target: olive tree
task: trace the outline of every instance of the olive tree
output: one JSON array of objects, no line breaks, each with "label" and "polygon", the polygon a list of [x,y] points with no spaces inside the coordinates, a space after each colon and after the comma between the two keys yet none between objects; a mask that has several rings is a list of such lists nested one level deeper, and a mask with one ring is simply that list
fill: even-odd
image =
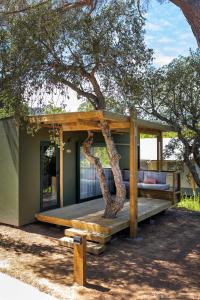
[{"label": "olive tree", "polygon": [[130,98],[129,106],[135,106],[143,117],[161,121],[171,126],[177,133],[177,138],[173,139],[172,140],[167,150],[168,155],[179,150],[178,158],[184,161],[192,175],[197,185],[200,187],[200,173],[197,171],[200,170],[200,52],[199,50],[186,57],[181,57],[175,60],[170,64],[159,69],[151,69],[146,73],[139,96],[133,103]]},{"label": "olive tree", "polygon": [[[121,97],[123,90],[130,78],[137,80],[143,76],[144,70],[151,60],[152,51],[146,48],[144,41],[143,21],[139,15],[135,1],[125,0],[113,0],[99,2],[91,14],[84,8],[62,12],[51,8],[47,5],[40,6],[40,8],[13,15],[9,18],[8,22],[12,38],[12,59],[18,67],[18,72],[21,86],[26,87],[26,95],[31,96],[36,90],[41,88],[45,85],[46,89],[63,89],[69,88],[73,90],[82,98],[88,101],[92,106],[94,110],[105,110],[107,106],[107,99],[112,99],[118,101]],[[122,179],[119,163],[120,158],[114,143],[108,122],[102,120],[100,127],[105,141],[116,188],[116,197],[111,196],[102,165],[98,157],[94,157],[90,150],[93,140],[93,133],[89,132],[83,148],[88,159],[96,168],[102,192],[106,205],[104,216],[111,219],[122,209],[126,196],[126,191]]]},{"label": "olive tree", "polygon": [[96,6],[97,1],[93,0],[81,0],[73,1],[56,0],[58,1],[50,0],[1,0],[0,13],[2,15],[7,16],[5,15],[10,15],[17,14],[32,10],[37,9],[45,5],[48,5],[49,7],[62,12],[73,9],[78,9],[84,7],[88,8],[92,11]]}]

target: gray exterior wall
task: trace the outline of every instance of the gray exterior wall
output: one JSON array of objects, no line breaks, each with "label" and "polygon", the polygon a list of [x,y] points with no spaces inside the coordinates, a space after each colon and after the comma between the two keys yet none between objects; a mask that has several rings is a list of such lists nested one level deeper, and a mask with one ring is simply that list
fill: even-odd
[{"label": "gray exterior wall", "polygon": [[[20,200],[19,205],[20,225],[21,225],[33,222],[35,213],[40,212],[40,145],[41,141],[49,141],[49,136],[48,129],[42,129],[33,137],[27,134],[25,130],[20,130],[19,140],[20,142],[20,148],[19,155],[20,159],[19,186],[19,195]],[[87,135],[85,132],[71,132],[69,133],[64,133],[64,141],[66,144],[63,155],[63,186],[64,206],[76,203],[77,191],[76,179],[77,167],[77,144],[83,142]],[[103,140],[102,135],[96,133],[94,143],[101,143]],[[70,147],[71,153],[67,153],[66,149]]]},{"label": "gray exterior wall", "polygon": [[[35,220],[34,215],[40,211],[40,143],[43,141],[49,141],[49,134],[48,129],[42,129],[33,137],[27,134],[25,129],[18,129],[15,122],[12,118],[0,120],[0,209],[0,222],[17,226],[19,226],[33,222]],[[66,144],[63,155],[63,170],[64,206],[76,203],[77,195],[77,153],[78,145],[82,143],[88,134],[85,132],[70,132],[64,134],[64,141]],[[114,138],[118,151],[121,156],[120,165],[121,169],[129,169],[129,134],[116,134]],[[95,134],[94,143],[103,143],[104,141],[101,134]],[[68,147],[72,152],[67,153]],[[189,190],[189,186],[183,186]]]},{"label": "gray exterior wall", "polygon": [[34,221],[34,214],[40,211],[40,142],[49,140],[48,130],[42,129],[34,136],[28,135],[25,129],[20,129],[19,140],[20,147],[19,148],[19,200],[19,220],[20,226]]},{"label": "gray exterior wall", "polygon": [[[26,129],[19,129],[13,118],[0,120],[0,139],[1,137],[0,152],[0,222],[13,225],[20,226],[35,221],[34,215],[40,211],[40,143],[43,141],[49,141],[49,134],[48,129],[41,129],[33,137],[27,134]],[[87,135],[87,132],[70,132],[64,134],[64,141],[66,144],[63,155],[63,170],[64,206],[76,203],[77,195],[77,152],[78,146],[83,142]],[[127,144],[129,141],[128,135],[115,135],[118,150],[121,155],[121,168],[129,168],[129,148]],[[103,135],[95,133],[94,143],[103,143]],[[67,153],[66,149],[70,147],[71,153]]]},{"label": "gray exterior wall", "polygon": [[14,120],[11,118],[8,118],[0,120],[0,222],[3,223],[18,226],[19,224],[19,162],[19,131]]}]

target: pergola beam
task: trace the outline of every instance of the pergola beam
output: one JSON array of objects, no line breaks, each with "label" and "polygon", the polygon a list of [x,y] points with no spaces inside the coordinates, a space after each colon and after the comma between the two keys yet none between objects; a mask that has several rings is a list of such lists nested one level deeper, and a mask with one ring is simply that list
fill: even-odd
[{"label": "pergola beam", "polygon": [[60,172],[59,176],[59,180],[60,194],[60,207],[63,207],[63,179],[63,130],[64,129],[60,128],[60,138],[59,142],[60,160],[59,159],[60,165],[59,172]]},{"label": "pergola beam", "polygon": [[102,111],[103,117],[103,119],[112,121],[117,122],[130,122],[130,118],[129,116],[125,116],[120,114],[117,114],[112,112]]},{"label": "pergola beam", "polygon": [[139,131],[143,132],[143,131],[148,129],[148,131],[159,132],[159,131],[170,132],[174,131],[173,127],[160,123],[156,122],[150,121],[139,119],[136,120],[136,121],[138,128]]},{"label": "pergola beam", "polygon": [[99,120],[103,119],[103,112],[101,111],[93,111],[91,112],[73,112],[56,114],[46,115],[34,116],[30,116],[29,118],[29,122],[32,123],[52,124],[62,124],[70,122],[75,122],[80,119],[83,120]]},{"label": "pergola beam", "polygon": [[[81,120],[77,122],[63,124],[63,131],[89,131],[87,130],[96,131],[101,131],[100,124],[99,122],[91,121],[87,121]],[[116,122],[108,121],[111,130],[118,130],[129,129],[130,127],[130,123],[128,122]]]},{"label": "pergola beam", "polygon": [[[80,125],[80,122],[85,122],[86,128],[85,130],[89,130],[91,124],[91,130],[98,130],[98,123],[105,120],[109,122],[111,129],[125,129],[125,130],[130,128],[130,117],[111,112],[100,110],[95,111],[85,112],[72,112],[48,115],[30,116],[28,121],[32,124],[39,124],[42,126],[48,125],[47,126],[55,125],[53,126],[59,126],[63,125],[66,131],[68,131],[67,126],[71,126],[71,130],[78,131],[82,129],[77,125]],[[140,132],[152,134],[156,134],[159,132],[164,131],[168,132],[174,130],[170,126],[158,123],[159,122],[153,122],[139,119],[135,120],[135,121]]]},{"label": "pergola beam", "polygon": [[136,123],[132,120],[130,120],[130,236],[131,238],[135,238],[137,234],[137,222],[138,198],[138,189],[137,185],[138,177],[138,171],[137,150],[137,142],[138,138],[137,131],[137,127]]}]

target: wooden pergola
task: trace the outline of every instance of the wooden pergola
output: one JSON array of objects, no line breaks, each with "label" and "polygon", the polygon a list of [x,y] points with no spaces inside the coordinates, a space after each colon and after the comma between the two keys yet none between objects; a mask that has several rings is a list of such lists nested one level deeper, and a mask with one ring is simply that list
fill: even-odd
[{"label": "wooden pergola", "polygon": [[63,133],[65,132],[94,131],[99,132],[101,131],[100,122],[107,121],[110,127],[110,130],[114,133],[129,133],[130,139],[130,237],[135,238],[137,231],[137,199],[138,163],[138,152],[137,154],[138,137],[140,133],[152,134],[157,136],[157,169],[162,171],[162,152],[163,150],[162,133],[173,131],[173,129],[169,126],[153,122],[138,119],[133,116],[127,116],[105,111],[94,111],[90,112],[74,112],[57,114],[34,116],[29,117],[30,124],[37,124],[42,127],[58,128],[60,132],[60,198],[61,208],[63,205]]}]

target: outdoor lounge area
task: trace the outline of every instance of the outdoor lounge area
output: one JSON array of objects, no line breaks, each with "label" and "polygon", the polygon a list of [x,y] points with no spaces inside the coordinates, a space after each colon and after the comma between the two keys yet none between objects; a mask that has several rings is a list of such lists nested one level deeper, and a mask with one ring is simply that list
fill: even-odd
[{"label": "outdoor lounge area", "polygon": [[[146,121],[138,119],[134,116],[126,116],[104,111],[87,112],[65,113],[29,117],[30,126],[37,129],[36,135],[32,136],[16,124],[13,118],[4,119],[0,121],[0,128],[2,139],[2,154],[5,158],[2,164],[2,181],[0,185],[2,192],[2,204],[0,214],[0,222],[16,226],[20,226],[34,222],[35,220],[70,227],[64,231],[66,235],[72,235],[74,230],[85,230],[89,241],[94,241],[95,252],[101,251],[104,247],[105,242],[115,233],[130,226],[130,238],[137,237],[137,225],[139,221],[149,218],[175,204],[180,199],[180,173],[162,170],[163,158],[162,154],[163,150],[162,136],[163,132],[168,132],[172,130],[169,126],[155,122]],[[127,201],[123,209],[115,219],[102,219],[104,204],[97,174],[95,168],[88,162],[83,152],[83,142],[87,137],[87,131],[94,131],[94,142],[91,148],[94,154],[101,159],[110,192],[114,198],[116,189],[107,151],[100,124],[105,120],[109,125],[117,151],[120,156],[120,166],[127,193]],[[154,135],[157,139],[157,170],[143,170],[140,165],[140,140],[141,134]],[[59,144],[51,143],[50,135],[55,135],[55,131]],[[10,175],[14,177],[12,189],[7,183]],[[4,172],[9,164],[9,172]],[[16,165],[19,166],[19,172],[16,172]],[[8,131],[12,133],[7,140]],[[107,234],[106,238],[98,235]],[[9,156],[10,150],[13,157]],[[8,177],[3,176],[8,173]]]},{"label": "outdoor lounge area", "polygon": [[0,300],[200,300],[200,0],[1,0],[0,5],[0,255]]},{"label": "outdoor lounge area", "polygon": [[[138,181],[137,185],[138,191],[138,195],[143,197],[158,198],[169,200],[174,204],[179,201],[180,195],[180,172],[171,171],[143,170],[138,170]],[[130,170],[122,170],[123,177],[123,181],[126,187],[128,199],[130,195]]]},{"label": "outdoor lounge area", "polygon": [[[110,113],[103,111],[95,111],[97,112],[79,113],[72,113],[57,115],[33,117],[30,119],[32,123],[39,123],[42,127],[49,126],[60,126],[60,139],[61,143],[60,150],[60,193],[61,207],[53,210],[37,213],[35,216],[37,220],[70,228],[65,230],[65,236],[72,236],[78,233],[87,235],[88,245],[88,252],[99,254],[105,249],[105,245],[110,239],[112,235],[130,226],[130,236],[135,237],[137,233],[137,223],[159,213],[172,206],[179,200],[180,194],[180,174],[173,172],[168,172],[162,171],[162,132],[168,131],[172,128],[161,124],[135,119],[131,117]],[[80,155],[80,161],[79,186],[78,190],[80,202],[71,206],[62,207],[63,199],[63,151],[62,144],[64,132],[71,132],[92,130],[97,133],[101,131],[98,123],[105,119],[109,124],[111,130],[118,146],[128,145],[129,157],[125,158],[129,165],[129,169],[122,168],[123,181],[126,187],[127,193],[127,201],[123,209],[115,219],[108,219],[102,218],[104,207],[104,202],[100,195],[101,191],[95,169],[87,166],[87,162]],[[154,134],[157,138],[157,170],[153,171],[143,170],[138,170],[139,166],[139,155],[138,151],[139,139],[141,133]],[[110,168],[105,168],[105,173],[111,194],[115,193],[114,182]],[[127,144],[122,144],[121,139],[126,137]],[[64,237],[61,242],[67,245],[67,241]],[[84,203],[81,203],[80,199],[84,199]]]}]

